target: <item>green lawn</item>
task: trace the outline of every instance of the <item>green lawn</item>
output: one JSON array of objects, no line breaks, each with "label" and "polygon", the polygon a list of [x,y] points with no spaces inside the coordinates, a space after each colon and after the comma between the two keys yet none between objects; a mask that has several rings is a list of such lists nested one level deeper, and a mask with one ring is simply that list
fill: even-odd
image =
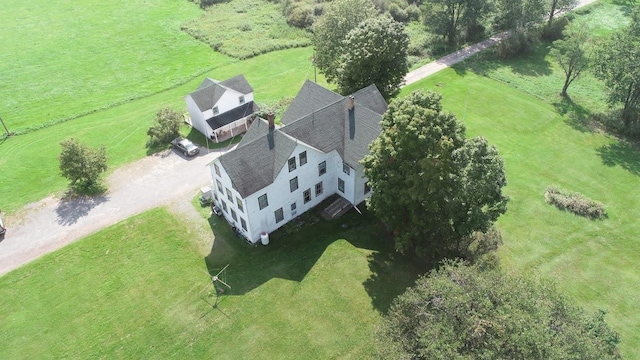
[{"label": "green lawn", "polygon": [[183,28],[195,38],[200,39],[215,50],[232,57],[243,59],[276,50],[310,45],[311,33],[288,25],[282,9],[282,5],[279,1],[257,0],[234,0],[232,1],[223,1],[209,6],[204,14],[185,23]]},{"label": "green lawn", "polygon": [[[637,265],[640,248],[636,238],[640,231],[640,191],[640,152],[623,143],[603,135],[575,128],[570,120],[559,115],[553,106],[504,84],[467,72],[461,75],[451,68],[402,90],[404,95],[415,89],[430,89],[444,94],[443,106],[465,120],[469,136],[481,135],[497,146],[505,161],[508,183],[506,191],[511,198],[507,214],[499,219],[498,226],[504,237],[504,245],[499,252],[504,266],[515,271],[535,271],[556,279],[562,291],[569,295],[590,311],[600,308],[608,310],[607,320],[622,336],[622,353],[629,358],[640,358],[640,334],[637,330],[640,315],[637,311],[637,301],[640,297],[640,269]],[[605,203],[609,217],[600,221],[593,221],[558,210],[544,201],[544,191],[551,183]]]},{"label": "green lawn", "polygon": [[203,12],[194,4],[185,1],[158,0],[151,2],[140,0],[124,0],[102,1],[79,0],[66,4],[43,0],[5,0],[0,8],[0,80],[0,114],[12,132],[55,122],[163,90],[175,84],[187,81],[203,71],[230,62],[227,58],[211,51],[208,47],[179,29],[183,23],[198,16]]},{"label": "green lawn", "polygon": [[[42,258],[0,278],[0,344],[3,358],[167,358],[265,359],[373,358],[373,331],[390,299],[414,281],[415,271],[403,264],[380,273],[376,263],[385,257],[368,218],[353,212],[338,222],[319,222],[292,236],[273,235],[271,246],[252,248],[230,234],[229,226],[217,218],[211,220],[215,241],[211,249],[211,231],[204,218],[201,224],[188,224],[163,209],[156,209],[118,224]],[[207,271],[207,263],[213,274],[229,263],[225,279],[232,287],[214,309],[215,299]],[[202,226],[206,237],[200,238]]]},{"label": "green lawn", "polygon": [[[61,152],[59,142],[70,137],[75,137],[93,146],[106,145],[109,166],[113,168],[141,158],[148,154],[144,146],[148,138],[146,132],[155,117],[155,113],[162,107],[171,106],[183,112],[187,112],[183,97],[198,87],[204,76],[209,76],[221,80],[243,73],[254,89],[256,101],[260,103],[274,103],[284,97],[293,97],[307,78],[313,79],[313,69],[309,60],[312,54],[312,48],[298,48],[274,52],[246,60],[233,62],[204,74],[185,84],[160,93],[97,112],[42,130],[35,131],[0,142],[0,207],[3,211],[12,212],[31,202],[37,201],[54,192],[60,192],[66,188],[67,181],[59,175],[57,155]],[[317,81],[325,85],[324,78],[320,76]],[[195,140],[200,139],[197,135],[192,134]]]}]

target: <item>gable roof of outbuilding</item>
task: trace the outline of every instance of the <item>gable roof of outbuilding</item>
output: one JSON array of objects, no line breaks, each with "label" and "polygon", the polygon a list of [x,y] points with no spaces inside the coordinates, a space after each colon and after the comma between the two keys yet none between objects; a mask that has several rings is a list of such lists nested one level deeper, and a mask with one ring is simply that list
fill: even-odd
[{"label": "gable roof of outbuilding", "polygon": [[[243,198],[264,188],[272,183],[291,156],[298,142],[304,143],[325,153],[336,150],[345,162],[354,169],[362,166],[358,162],[369,152],[368,145],[380,134],[381,128],[382,109],[386,110],[386,104],[374,84],[355,93],[354,108],[349,110],[349,98],[337,94],[312,83],[305,83],[285,115],[290,121],[279,129],[269,129],[268,122],[260,118],[253,122],[236,149],[220,157],[220,162],[231,179],[233,186]],[[310,106],[304,111],[305,106]]]},{"label": "gable roof of outbuilding", "polygon": [[230,89],[245,95],[253,92],[252,88],[243,75],[239,75],[230,79],[220,82],[209,78],[205,78],[197,90],[189,94],[199,108],[199,110],[203,112],[213,108],[228,89]]}]

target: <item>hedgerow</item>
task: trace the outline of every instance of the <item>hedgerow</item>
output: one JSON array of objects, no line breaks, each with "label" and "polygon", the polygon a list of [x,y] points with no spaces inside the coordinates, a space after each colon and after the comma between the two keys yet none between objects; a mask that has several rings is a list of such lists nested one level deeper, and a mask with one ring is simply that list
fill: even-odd
[{"label": "hedgerow", "polygon": [[561,210],[569,211],[577,215],[587,217],[593,219],[597,219],[606,217],[606,211],[604,205],[600,202],[589,199],[579,193],[562,190],[557,187],[552,185],[547,188],[545,194],[545,198],[546,202],[555,206]]}]

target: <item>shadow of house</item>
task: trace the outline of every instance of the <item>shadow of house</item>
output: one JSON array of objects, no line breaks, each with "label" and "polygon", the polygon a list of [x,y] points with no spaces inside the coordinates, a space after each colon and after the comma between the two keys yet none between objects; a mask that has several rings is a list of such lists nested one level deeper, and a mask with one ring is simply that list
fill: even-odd
[{"label": "shadow of house", "polygon": [[56,210],[57,218],[57,222],[62,225],[66,226],[75,224],[79,219],[85,216],[95,207],[109,200],[107,196],[95,196],[91,197],[83,196],[81,197],[66,197],[61,200]]},{"label": "shadow of house", "polygon": [[215,239],[209,255],[204,258],[209,274],[214,275],[227,265],[226,281],[232,288],[224,290],[226,295],[242,295],[258,288],[267,282],[275,278],[301,282],[314,267],[327,248],[336,241],[345,240],[355,247],[371,252],[367,257],[372,274],[362,285],[371,298],[373,307],[382,313],[387,311],[393,299],[414,284],[419,272],[417,267],[407,259],[395,253],[392,243],[381,234],[380,226],[372,215],[365,210],[362,215],[353,209],[337,220],[323,220],[319,214],[323,207],[319,206],[303,216],[304,224],[295,230],[292,224],[271,234],[269,246],[252,245],[235,236],[232,229],[224,219],[213,216],[209,220]]},{"label": "shadow of house", "polygon": [[617,142],[602,146],[596,150],[604,165],[611,167],[618,165],[635,176],[640,176],[640,153],[639,149],[628,143],[624,142]]}]

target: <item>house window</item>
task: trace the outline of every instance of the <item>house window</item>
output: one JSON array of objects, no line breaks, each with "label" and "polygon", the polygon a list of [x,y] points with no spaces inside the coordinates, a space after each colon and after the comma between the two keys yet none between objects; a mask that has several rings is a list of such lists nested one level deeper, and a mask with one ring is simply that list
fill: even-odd
[{"label": "house window", "polygon": [[290,180],[290,192],[293,192],[298,189],[298,177],[294,177],[294,178]]},{"label": "house window", "polygon": [[345,163],[343,163],[343,173],[347,174],[345,175],[350,175],[350,167]]},{"label": "house window", "polygon": [[343,180],[339,178],[338,179],[338,190],[344,193],[345,189],[344,191],[345,184]]},{"label": "house window", "polygon": [[237,221],[237,217],[236,213],[232,208],[230,211],[232,217],[234,221]]},{"label": "house window", "polygon": [[245,103],[245,100],[244,95],[241,95],[239,98],[239,104],[241,105]]},{"label": "house window", "polygon": [[237,207],[240,212],[244,212],[243,210],[243,206],[242,201],[239,197],[236,197],[236,201]]},{"label": "house window", "polygon": [[304,151],[299,154],[299,161],[301,167],[307,163],[307,155],[306,151]]},{"label": "house window", "polygon": [[214,116],[219,114],[219,110],[217,106],[215,106],[212,108],[213,114]]},{"label": "house window", "polygon": [[274,212],[275,216],[276,224],[284,219],[283,209],[281,207]]},{"label": "house window", "polygon": [[288,164],[289,172],[291,172],[296,169],[296,160],[295,156],[288,160]]},{"label": "house window", "polygon": [[290,205],[291,207],[291,211],[294,212],[297,208],[297,203],[295,202]]},{"label": "house window", "polygon": [[217,189],[221,194],[225,194],[223,192],[223,188],[220,181],[216,179]]},{"label": "house window", "polygon": [[326,173],[326,161],[322,161],[324,162],[319,163],[318,168],[319,172],[319,176],[320,176]]},{"label": "house window", "polygon": [[241,227],[246,231],[247,230],[247,226],[246,221],[242,218],[240,218]]},{"label": "house window", "polygon": [[229,201],[233,204],[233,197],[230,189],[226,188],[227,197]]},{"label": "house window", "polygon": [[315,193],[316,197],[322,194],[323,192],[323,184],[324,183],[320,182],[315,185]]},{"label": "house window", "polygon": [[216,175],[221,176],[219,166],[216,164],[214,164],[214,167]]},{"label": "house window", "polygon": [[310,189],[308,189],[304,191],[303,195],[304,203],[307,203],[311,201],[311,194]]},{"label": "house window", "polygon": [[260,210],[261,210],[268,206],[268,201],[267,194],[264,194],[258,198],[259,206]]},{"label": "house window", "polygon": [[228,212],[227,206],[226,201],[225,203],[222,199],[221,203],[222,203],[223,210],[226,212]]},{"label": "house window", "polygon": [[371,188],[369,182],[366,182],[364,185],[364,192],[365,196],[367,194],[371,191]]}]

